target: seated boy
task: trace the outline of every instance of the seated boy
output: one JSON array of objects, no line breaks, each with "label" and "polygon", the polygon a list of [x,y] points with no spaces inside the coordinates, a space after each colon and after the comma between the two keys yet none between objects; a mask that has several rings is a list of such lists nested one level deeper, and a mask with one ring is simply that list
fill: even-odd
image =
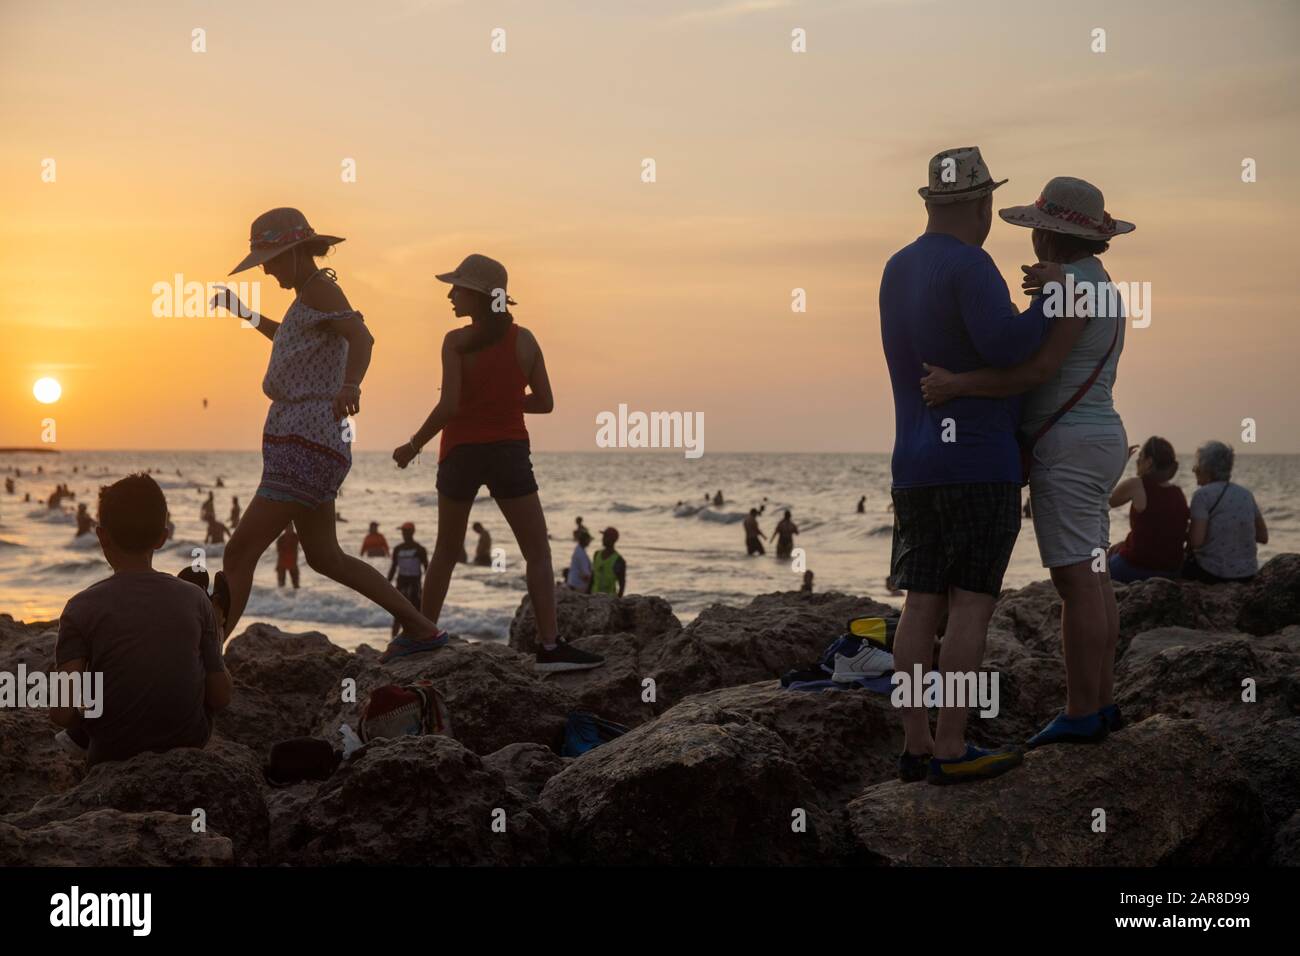
[{"label": "seated boy", "polygon": [[222,629],[206,592],[193,584],[152,569],[153,551],[165,542],[168,505],[160,488],[151,477],[136,473],[100,490],[96,534],[114,574],[70,598],[61,616],[55,654],[58,672],[102,672],[100,715],[86,718],[75,708],[54,708],[50,717],[77,743],[88,741],[88,764],[127,759],[141,752],[205,746],[212,730],[212,714],[229,705],[233,684],[222,659]]}]

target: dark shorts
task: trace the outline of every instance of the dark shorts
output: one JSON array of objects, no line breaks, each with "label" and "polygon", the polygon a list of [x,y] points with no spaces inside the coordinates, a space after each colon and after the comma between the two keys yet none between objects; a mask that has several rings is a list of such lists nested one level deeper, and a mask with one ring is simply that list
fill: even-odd
[{"label": "dark shorts", "polygon": [[757,536],[746,538],[747,553],[750,555],[759,554],[761,555],[766,553],[761,540]]},{"label": "dark shorts", "polygon": [[895,514],[891,566],[895,585],[901,590],[943,594],[953,587],[997,597],[1021,525],[1020,488],[1012,483],[968,483],[892,490]]},{"label": "dark shorts", "polygon": [[399,575],[396,580],[396,589],[417,608],[421,607],[422,600],[421,577],[413,575],[409,576]]},{"label": "dark shorts", "polygon": [[525,496],[538,491],[531,464],[529,442],[520,440],[458,445],[439,463],[436,484],[439,494],[454,500],[472,501],[477,497],[480,486],[486,484],[492,498],[505,499]]}]

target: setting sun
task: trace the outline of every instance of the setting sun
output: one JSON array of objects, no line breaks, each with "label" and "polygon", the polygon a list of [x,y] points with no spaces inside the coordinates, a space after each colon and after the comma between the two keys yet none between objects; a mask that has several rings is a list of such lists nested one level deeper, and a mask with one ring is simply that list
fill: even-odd
[{"label": "setting sun", "polygon": [[60,383],[52,378],[46,377],[35,381],[33,388],[33,394],[37,401],[43,404],[52,404],[58,401],[61,396],[62,390]]}]

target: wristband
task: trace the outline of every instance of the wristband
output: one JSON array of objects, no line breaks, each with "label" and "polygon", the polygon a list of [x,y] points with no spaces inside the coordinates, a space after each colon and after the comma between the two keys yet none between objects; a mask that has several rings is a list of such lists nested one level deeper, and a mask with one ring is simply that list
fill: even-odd
[{"label": "wristband", "polygon": [[412,448],[417,455],[421,453],[422,447],[419,443],[417,443],[414,435],[412,435],[408,442],[408,443]]}]

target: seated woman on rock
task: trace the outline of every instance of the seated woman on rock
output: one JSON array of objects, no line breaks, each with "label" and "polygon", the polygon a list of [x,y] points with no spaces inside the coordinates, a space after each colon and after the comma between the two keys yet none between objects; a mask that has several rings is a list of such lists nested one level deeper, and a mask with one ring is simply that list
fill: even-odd
[{"label": "seated woman on rock", "polygon": [[1110,496],[1109,503],[1112,508],[1129,504],[1130,531],[1126,539],[1111,549],[1109,560],[1110,576],[1114,582],[1129,583],[1154,577],[1175,578],[1180,576],[1189,516],[1188,503],[1182,490],[1171,482],[1178,469],[1178,462],[1172,445],[1164,438],[1153,436],[1142,446],[1137,459],[1137,475],[1119,483]]},{"label": "seated woman on rock", "polygon": [[1189,554],[1183,569],[1183,576],[1188,579],[1209,583],[1251,580],[1258,570],[1257,545],[1268,543],[1268,529],[1250,490],[1230,481],[1235,458],[1232,448],[1222,442],[1210,441],[1198,449],[1194,471],[1199,486],[1190,503]]}]

